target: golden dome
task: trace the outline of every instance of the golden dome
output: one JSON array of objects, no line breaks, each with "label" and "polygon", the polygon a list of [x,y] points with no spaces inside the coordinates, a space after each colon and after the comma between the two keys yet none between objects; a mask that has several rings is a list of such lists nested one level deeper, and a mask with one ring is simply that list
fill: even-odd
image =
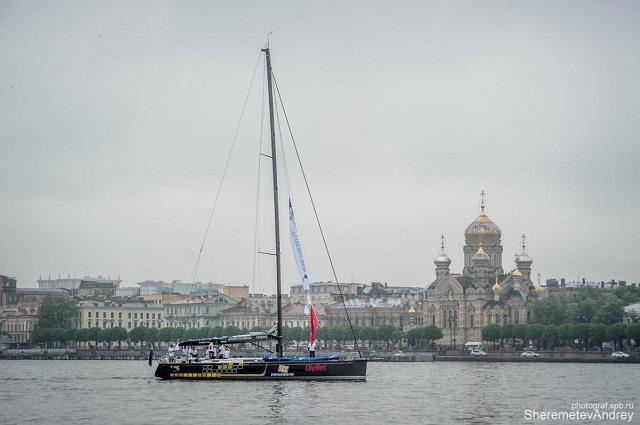
[{"label": "golden dome", "polygon": [[492,286],[492,290],[497,291],[499,291],[501,289],[501,285],[496,281],[494,285]]},{"label": "golden dome", "polygon": [[538,294],[543,294],[545,292],[545,288],[543,286],[539,285],[537,285],[535,289],[535,292]]},{"label": "golden dome", "polygon": [[522,277],[522,274],[517,268],[513,270],[511,274],[514,277]]},{"label": "golden dome", "polygon": [[478,216],[465,230],[465,237],[468,242],[486,241],[491,244],[495,244],[500,240],[501,234],[501,230],[487,215],[485,211],[485,205],[484,198],[485,194],[483,190],[481,193],[481,210]]}]

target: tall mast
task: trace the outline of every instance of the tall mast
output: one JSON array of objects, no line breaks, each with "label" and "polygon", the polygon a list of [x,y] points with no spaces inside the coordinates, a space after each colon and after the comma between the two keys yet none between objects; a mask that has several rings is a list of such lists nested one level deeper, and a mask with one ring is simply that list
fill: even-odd
[{"label": "tall mast", "polygon": [[272,76],[272,72],[270,58],[270,48],[261,49],[266,55],[269,108],[271,148],[274,205],[275,235],[276,278],[277,282],[277,331],[278,339],[276,345],[276,350],[278,357],[283,357],[282,336],[282,308],[281,285],[281,269],[280,246],[279,213],[278,190],[277,172],[276,151],[275,131],[273,105]]}]

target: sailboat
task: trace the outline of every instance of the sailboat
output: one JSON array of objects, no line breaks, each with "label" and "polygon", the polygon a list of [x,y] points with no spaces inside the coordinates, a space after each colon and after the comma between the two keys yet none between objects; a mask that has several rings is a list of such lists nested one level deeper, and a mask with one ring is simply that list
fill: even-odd
[{"label": "sailboat", "polygon": [[[275,341],[276,349],[274,355],[259,357],[203,358],[191,357],[187,359],[177,359],[170,355],[158,360],[155,377],[165,380],[179,379],[190,380],[335,380],[366,381],[367,360],[363,358],[349,359],[336,355],[321,357],[284,357],[283,352],[283,334],[281,280],[279,209],[274,114],[274,103],[270,49],[268,45],[263,50],[266,62],[270,129],[275,227],[275,245],[277,308],[277,323],[272,329],[262,332],[252,332],[247,334],[190,340],[179,342],[173,350],[191,350],[196,347],[212,347],[211,351],[231,344],[250,344],[260,347],[259,343],[263,341]],[[311,345],[315,343],[314,335],[317,319],[311,305],[310,318]],[[290,204],[290,219],[293,214]],[[308,305],[311,299],[307,296]]]}]

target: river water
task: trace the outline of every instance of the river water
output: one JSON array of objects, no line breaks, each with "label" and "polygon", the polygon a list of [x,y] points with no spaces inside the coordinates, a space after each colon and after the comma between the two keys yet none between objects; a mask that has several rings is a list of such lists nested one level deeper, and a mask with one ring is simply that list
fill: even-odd
[{"label": "river water", "polygon": [[143,361],[35,361],[1,361],[0,366],[0,424],[179,424],[183,425],[238,424],[431,424],[594,423],[626,423],[622,421],[525,421],[525,409],[544,411],[570,411],[573,403],[624,403],[627,411],[635,413],[631,423],[640,424],[639,393],[640,364],[483,363],[479,362],[369,363],[368,382],[265,382],[159,381],[153,378],[153,370]]}]

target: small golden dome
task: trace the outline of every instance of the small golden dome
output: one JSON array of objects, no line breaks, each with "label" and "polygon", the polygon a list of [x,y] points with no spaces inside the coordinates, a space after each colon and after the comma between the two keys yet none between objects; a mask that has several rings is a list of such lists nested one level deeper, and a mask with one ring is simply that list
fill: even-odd
[{"label": "small golden dome", "polygon": [[501,290],[501,286],[497,280],[496,280],[495,284],[492,286],[492,290],[497,291]]},{"label": "small golden dome", "polygon": [[412,314],[416,312],[414,308],[413,307],[412,305],[407,312]]},{"label": "small golden dome", "polygon": [[517,268],[513,270],[511,274],[514,277],[522,277],[522,274]]},{"label": "small golden dome", "polygon": [[539,285],[537,285],[535,289],[535,292],[538,294],[543,294],[545,292],[545,288],[543,286]]}]

